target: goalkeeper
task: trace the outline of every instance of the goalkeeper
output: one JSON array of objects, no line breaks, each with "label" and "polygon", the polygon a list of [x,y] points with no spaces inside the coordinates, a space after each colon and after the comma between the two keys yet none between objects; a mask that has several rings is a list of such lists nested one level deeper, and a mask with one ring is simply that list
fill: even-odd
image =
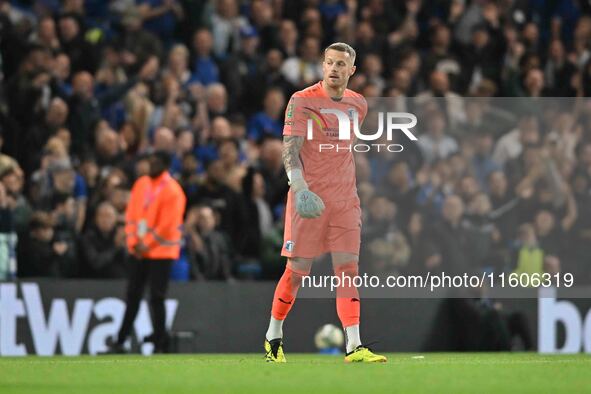
[{"label": "goalkeeper", "polygon": [[[346,44],[336,42],[325,49],[323,64],[323,80],[293,95],[288,105],[285,116],[283,148],[283,160],[291,187],[287,200],[282,255],[288,258],[287,265],[274,293],[270,322],[265,341],[266,360],[270,362],[285,362],[282,325],[294,302],[303,277],[309,275],[314,257],[330,252],[335,275],[354,277],[358,275],[358,260],[360,244],[361,212],[356,186],[354,158],[350,148],[351,139],[340,139],[338,117],[324,113],[321,109],[335,109],[355,120],[353,114],[357,113],[360,124],[367,112],[367,105],[364,97],[346,88],[350,77],[354,73],[355,50]],[[360,301],[356,287],[345,287],[346,283],[337,290],[336,308],[345,332],[347,354],[345,362],[386,362],[386,357],[375,354],[361,343],[359,331]],[[340,148],[327,151],[321,148],[329,146]],[[307,128],[312,127],[310,137]]]}]

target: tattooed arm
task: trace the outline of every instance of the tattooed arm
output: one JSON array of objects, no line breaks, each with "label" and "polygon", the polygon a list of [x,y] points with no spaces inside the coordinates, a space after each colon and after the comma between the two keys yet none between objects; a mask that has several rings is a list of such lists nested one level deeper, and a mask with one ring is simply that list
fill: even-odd
[{"label": "tattooed arm", "polygon": [[304,142],[304,137],[298,136],[284,136],[283,140],[283,144],[282,157],[285,169],[291,182],[293,177],[291,177],[293,170],[298,169],[301,173],[302,168],[302,164],[300,159],[299,154]]},{"label": "tattooed arm", "polygon": [[284,136],[282,156],[285,168],[288,176],[291,189],[295,194],[295,204],[296,210],[302,218],[316,218],[320,216],[325,208],[324,203],[320,197],[308,189],[308,185],[304,178],[302,171],[303,167],[300,159],[299,154],[304,142],[304,137],[300,136]]},{"label": "tattooed arm", "polygon": [[303,166],[299,156],[299,154],[304,142],[304,137],[300,136],[284,136],[282,155],[284,165],[292,190],[297,191],[309,188],[303,176]]}]

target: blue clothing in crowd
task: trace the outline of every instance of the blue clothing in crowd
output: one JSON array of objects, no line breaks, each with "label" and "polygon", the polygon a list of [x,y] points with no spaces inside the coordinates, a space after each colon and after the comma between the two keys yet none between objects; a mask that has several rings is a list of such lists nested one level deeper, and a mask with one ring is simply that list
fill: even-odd
[{"label": "blue clothing in crowd", "polygon": [[193,74],[190,83],[198,82],[205,86],[214,83],[219,82],[219,69],[215,61],[210,57],[199,57],[194,63]]},{"label": "blue clothing in crowd", "polygon": [[259,112],[252,117],[249,122],[247,128],[247,135],[249,139],[257,141],[267,136],[281,138],[283,131],[283,124],[281,119],[274,119],[272,118],[264,112]]}]

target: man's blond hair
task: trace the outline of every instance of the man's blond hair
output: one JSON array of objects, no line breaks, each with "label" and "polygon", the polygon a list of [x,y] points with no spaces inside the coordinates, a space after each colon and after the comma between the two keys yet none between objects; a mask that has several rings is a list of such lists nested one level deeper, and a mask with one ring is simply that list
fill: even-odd
[{"label": "man's blond hair", "polygon": [[337,42],[332,44],[325,48],[324,53],[326,54],[327,51],[332,49],[337,51],[344,52],[349,54],[353,64],[355,63],[356,53],[354,49],[349,45],[345,43],[341,42]]}]

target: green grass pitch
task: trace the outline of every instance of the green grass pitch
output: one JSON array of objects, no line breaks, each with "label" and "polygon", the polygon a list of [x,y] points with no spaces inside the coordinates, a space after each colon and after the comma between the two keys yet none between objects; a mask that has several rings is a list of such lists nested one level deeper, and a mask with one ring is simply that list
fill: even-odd
[{"label": "green grass pitch", "polygon": [[342,357],[307,354],[287,354],[288,364],[266,364],[260,354],[232,354],[168,355],[147,357],[137,356],[0,358],[0,393],[75,393],[80,394],[103,393],[172,393],[316,393],[443,392],[455,393],[462,392],[527,392],[538,393],[561,392],[570,393],[591,392],[591,355],[542,355],[531,353],[433,353],[417,354],[397,353],[388,355],[390,361],[385,364],[344,364]]}]

